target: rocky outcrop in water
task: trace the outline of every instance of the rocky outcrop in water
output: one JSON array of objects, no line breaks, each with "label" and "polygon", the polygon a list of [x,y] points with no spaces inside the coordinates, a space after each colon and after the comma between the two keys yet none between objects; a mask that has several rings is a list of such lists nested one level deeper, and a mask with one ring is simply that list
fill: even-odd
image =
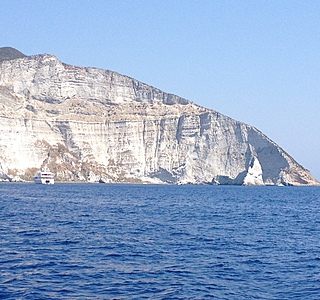
[{"label": "rocky outcrop in water", "polygon": [[31,180],[36,170],[45,165],[49,167],[56,175],[56,180],[67,181],[106,182],[136,182],[212,184],[263,185],[314,185],[318,182],[288,154],[256,128],[234,120],[215,111],[202,107],[175,95],[169,94],[129,77],[111,71],[94,68],[85,68],[67,65],[61,62],[53,55],[44,54],[4,60],[0,60],[0,177],[4,180],[15,178]]}]

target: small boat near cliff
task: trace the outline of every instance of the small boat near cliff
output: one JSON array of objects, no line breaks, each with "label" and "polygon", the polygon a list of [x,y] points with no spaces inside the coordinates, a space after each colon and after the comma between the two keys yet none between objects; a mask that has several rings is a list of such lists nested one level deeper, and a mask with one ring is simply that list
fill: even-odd
[{"label": "small boat near cliff", "polygon": [[54,173],[53,173],[46,167],[39,171],[38,171],[34,177],[34,182],[37,184],[54,184]]}]

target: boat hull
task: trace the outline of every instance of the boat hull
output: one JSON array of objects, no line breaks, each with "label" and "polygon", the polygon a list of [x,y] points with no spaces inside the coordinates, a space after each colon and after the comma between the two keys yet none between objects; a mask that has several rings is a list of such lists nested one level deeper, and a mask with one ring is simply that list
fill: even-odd
[{"label": "boat hull", "polygon": [[42,178],[35,178],[34,181],[36,184],[54,184],[54,179]]}]

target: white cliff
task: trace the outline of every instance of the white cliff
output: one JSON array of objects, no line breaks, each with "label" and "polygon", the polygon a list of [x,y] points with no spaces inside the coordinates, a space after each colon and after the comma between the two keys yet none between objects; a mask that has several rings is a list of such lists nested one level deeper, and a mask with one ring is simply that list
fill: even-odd
[{"label": "white cliff", "polygon": [[54,55],[38,55],[8,60],[0,61],[0,178],[7,180],[17,175],[26,180],[31,179],[36,169],[46,164],[56,175],[56,180],[70,181],[109,182],[153,182],[233,184],[256,185],[314,185],[318,182],[300,165],[277,145],[255,128],[227,117],[215,111],[201,107],[187,100],[152,87],[126,76],[110,71],[93,68],[80,68],[61,63]]}]

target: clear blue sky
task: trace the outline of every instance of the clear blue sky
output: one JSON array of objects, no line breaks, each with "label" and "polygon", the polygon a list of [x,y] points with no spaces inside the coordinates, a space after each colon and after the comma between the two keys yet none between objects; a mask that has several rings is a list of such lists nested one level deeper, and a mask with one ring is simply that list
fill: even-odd
[{"label": "clear blue sky", "polygon": [[86,0],[2,0],[0,12],[0,46],[11,46],[28,55],[42,53],[54,54],[63,62],[80,66],[92,66],[119,72],[166,91],[186,98],[202,106],[216,110],[235,119],[256,127],[277,143],[320,180],[320,130],[319,126],[320,100],[320,1],[272,0],[241,1],[197,0]]}]

